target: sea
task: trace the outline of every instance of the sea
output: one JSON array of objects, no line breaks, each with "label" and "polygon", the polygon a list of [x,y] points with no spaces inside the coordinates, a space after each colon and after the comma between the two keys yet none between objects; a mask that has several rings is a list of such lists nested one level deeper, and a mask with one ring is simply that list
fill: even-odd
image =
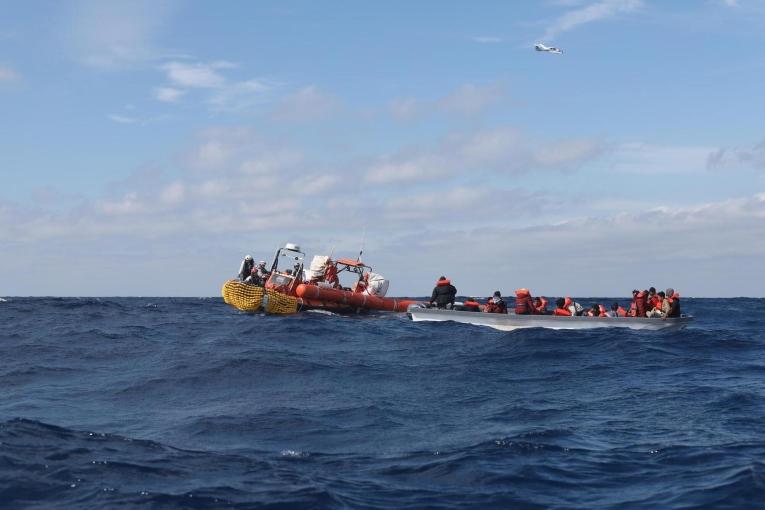
[{"label": "sea", "polygon": [[[691,327],[677,332],[616,330],[564,331],[533,329],[504,332],[464,324],[411,322],[404,313],[346,316],[309,312],[288,317],[243,314],[215,298],[3,298],[0,302],[0,508],[178,508],[539,509],[648,509],[765,508],[765,299],[682,299],[683,312],[696,316]],[[583,304],[614,301],[610,298],[580,298]]]}]

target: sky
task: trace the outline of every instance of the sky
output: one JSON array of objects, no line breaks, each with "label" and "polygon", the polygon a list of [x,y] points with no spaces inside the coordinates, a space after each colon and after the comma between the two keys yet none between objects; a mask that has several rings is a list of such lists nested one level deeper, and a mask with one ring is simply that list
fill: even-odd
[{"label": "sky", "polygon": [[[315,2],[311,1],[29,1],[4,4],[0,35],[0,296],[215,296],[225,280],[235,276],[244,254],[267,260],[286,242],[298,243],[308,255],[325,254],[355,258],[362,246],[366,263],[391,280],[389,295],[428,296],[438,276],[450,277],[461,295],[485,296],[527,286],[535,295],[628,296],[633,288],[673,287],[686,297],[764,296],[765,263],[765,0],[615,0]],[[537,41],[562,48],[562,55],[533,51]]]}]

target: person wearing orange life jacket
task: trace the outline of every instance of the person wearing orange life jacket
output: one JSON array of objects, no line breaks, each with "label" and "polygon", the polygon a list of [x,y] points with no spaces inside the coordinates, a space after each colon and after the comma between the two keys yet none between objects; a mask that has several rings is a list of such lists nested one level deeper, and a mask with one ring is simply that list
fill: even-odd
[{"label": "person wearing orange life jacket", "polygon": [[651,309],[655,308],[658,300],[658,298],[655,287],[650,287],[647,293],[647,306],[646,311],[650,311]]},{"label": "person wearing orange life jacket", "polygon": [[573,314],[569,311],[568,307],[570,304],[570,298],[558,298],[556,301],[556,308],[553,312],[553,315],[558,316],[570,316]]},{"label": "person wearing orange life jacket", "polygon": [[662,310],[663,302],[666,295],[663,291],[659,291],[656,295],[653,301],[653,308],[650,308],[650,304],[646,316],[652,318],[664,318],[664,313]]},{"label": "person wearing orange life jacket", "polygon": [[632,291],[632,296],[633,296],[632,300],[630,304],[630,307],[627,313],[629,317],[635,317],[637,314],[637,296],[639,292],[639,291],[635,289],[635,290]]},{"label": "person wearing orange life jacket", "polygon": [[435,304],[439,308],[453,308],[457,291],[457,290],[445,276],[441,276],[434,287],[429,303],[431,305]]},{"label": "person wearing orange life jacket", "polygon": [[484,312],[489,313],[500,313],[507,314],[507,306],[504,300],[502,299],[500,291],[495,291],[492,297],[488,298],[486,306],[484,308]]},{"label": "person wearing orange life jacket", "polygon": [[680,295],[672,288],[668,288],[666,291],[666,298],[663,306],[663,310],[665,313],[665,318],[675,318],[681,316],[680,305]]},{"label": "person wearing orange life jacket", "polygon": [[516,295],[515,312],[516,315],[536,314],[537,313],[534,307],[533,300],[528,289],[522,288],[515,291]]},{"label": "person wearing orange life jacket", "polygon": [[548,301],[543,297],[535,297],[533,307],[534,307],[535,313],[545,315],[552,313],[547,310]]},{"label": "person wearing orange life jacket", "polygon": [[617,303],[615,301],[610,308],[612,309],[605,314],[609,317],[626,317],[628,314],[626,310]]},{"label": "person wearing orange life jacket", "polygon": [[648,307],[647,300],[648,291],[644,290],[642,291],[638,291],[634,296],[634,317],[646,317],[647,307]]}]

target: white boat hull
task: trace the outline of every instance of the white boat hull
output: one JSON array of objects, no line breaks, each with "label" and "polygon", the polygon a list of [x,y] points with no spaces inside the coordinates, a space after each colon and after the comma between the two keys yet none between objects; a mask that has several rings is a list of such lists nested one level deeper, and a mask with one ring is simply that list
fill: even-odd
[{"label": "white boat hull", "polygon": [[627,328],[637,330],[668,330],[685,328],[693,318],[689,316],[667,319],[623,317],[616,318],[606,317],[559,316],[549,315],[530,315],[500,314],[452,310],[432,308],[425,308],[420,305],[411,305],[406,312],[413,321],[450,321],[490,327],[500,330],[509,331],[525,328],[571,329],[620,328]]}]

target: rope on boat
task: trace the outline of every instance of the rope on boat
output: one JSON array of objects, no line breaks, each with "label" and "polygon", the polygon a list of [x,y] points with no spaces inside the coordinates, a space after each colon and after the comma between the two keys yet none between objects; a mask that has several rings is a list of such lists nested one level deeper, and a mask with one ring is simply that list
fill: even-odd
[{"label": "rope on boat", "polygon": [[249,312],[257,312],[262,310],[270,314],[289,314],[296,313],[298,308],[298,302],[297,298],[279,293],[270,289],[265,289],[262,287],[246,284],[238,280],[228,280],[224,284],[221,290],[224,301],[228,304],[242,311]]}]

